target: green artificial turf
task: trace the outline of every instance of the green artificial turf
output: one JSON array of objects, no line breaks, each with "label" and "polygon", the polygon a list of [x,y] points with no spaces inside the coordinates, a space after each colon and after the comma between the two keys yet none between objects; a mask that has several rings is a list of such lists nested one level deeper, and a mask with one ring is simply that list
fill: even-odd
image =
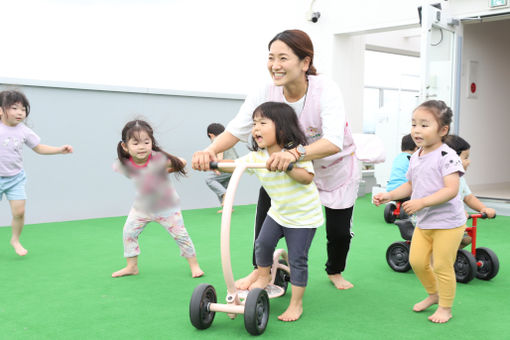
[{"label": "green artificial turf", "polygon": [[[199,332],[189,322],[189,301],[194,288],[202,282],[215,286],[219,302],[225,302],[226,289],[222,274],[219,243],[221,216],[214,209],[184,210],[185,224],[195,244],[200,265],[205,272],[204,278],[192,279],[186,260],[180,257],[178,247],[162,227],[152,222],[140,236],[139,275],[113,279],[110,274],[126,265],[122,253],[122,229],[125,217],[29,225],[23,230],[22,243],[30,251],[26,257],[18,257],[9,244],[10,228],[0,228],[0,339],[229,339],[248,338],[242,315],[231,321],[224,313],[217,313],[211,328]],[[452,320],[443,325],[433,324],[426,319],[433,309],[420,313],[411,312],[412,305],[427,296],[413,272],[399,273],[392,271],[386,263],[385,254],[389,244],[401,240],[397,227],[383,222],[383,207],[372,206],[369,195],[356,201],[353,226],[355,236],[352,240],[345,277],[356,285],[353,289],[344,291],[335,290],[324,272],[325,253],[325,228],[321,226],[316,235],[309,254],[309,282],[304,301],[304,314],[298,322],[288,323],[278,321],[276,317],[286,309],[290,298],[290,288],[286,296],[270,300],[270,319],[263,337],[274,339],[413,339],[449,338],[476,339],[498,339],[508,337],[510,285],[508,236],[510,232],[510,217],[499,216],[494,220],[479,220],[478,245],[490,248],[499,256],[500,272],[492,281],[474,280],[467,284],[458,284]],[[248,274],[251,270],[254,205],[234,207],[231,240],[232,264],[235,278]]]}]

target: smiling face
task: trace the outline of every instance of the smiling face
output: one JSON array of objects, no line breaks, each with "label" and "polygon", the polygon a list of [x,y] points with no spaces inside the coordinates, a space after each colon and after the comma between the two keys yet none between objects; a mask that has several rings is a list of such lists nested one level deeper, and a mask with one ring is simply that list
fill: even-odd
[{"label": "smiling face", "polygon": [[270,119],[259,114],[255,114],[253,118],[252,135],[253,138],[257,144],[258,147],[262,149],[265,148],[270,152],[274,149],[281,149],[278,145],[276,139],[276,132],[275,123]]},{"label": "smiling face", "polygon": [[135,163],[139,165],[142,165],[146,163],[152,151],[152,141],[149,135],[146,131],[140,130],[139,132],[134,134],[126,143],[122,142],[122,147],[132,158]]},{"label": "smiling face", "polygon": [[309,67],[310,62],[310,58],[306,57],[301,61],[289,46],[280,40],[277,40],[272,43],[270,48],[267,66],[269,72],[276,86],[291,86],[302,82],[306,82],[306,73]]},{"label": "smiling face", "polygon": [[26,111],[26,107],[22,105],[23,104],[18,102],[11,105],[4,111],[1,107],[0,110],[2,114],[1,118],[2,124],[13,127],[24,121],[26,117],[27,112]]},{"label": "smiling face", "polygon": [[442,143],[442,139],[448,132],[448,126],[439,126],[437,119],[433,113],[426,109],[419,107],[413,112],[411,134],[415,144],[423,149],[423,155],[438,148]]}]

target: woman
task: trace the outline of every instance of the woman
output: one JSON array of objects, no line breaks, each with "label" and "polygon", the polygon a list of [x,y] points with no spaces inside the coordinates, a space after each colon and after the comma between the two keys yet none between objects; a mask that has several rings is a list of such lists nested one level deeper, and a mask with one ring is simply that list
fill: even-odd
[{"label": "woman", "polygon": [[[351,133],[346,122],[341,92],[331,80],[318,75],[313,63],[314,50],[311,40],[305,32],[298,30],[286,30],[276,35],[269,43],[269,55],[267,67],[273,82],[263,87],[258,92],[247,97],[236,116],[228,125],[225,131],[204,150],[193,154],[192,167],[197,170],[209,171],[209,161],[216,161],[216,154],[230,148],[240,140],[247,141],[251,133],[253,111],[260,104],[267,101],[284,102],[292,106],[298,115],[301,126],[307,137],[308,145],[295,148],[286,152],[274,153],[267,162],[267,168],[272,171],[284,171],[290,163],[299,160],[313,160],[315,173],[314,181],[318,187],[322,203],[325,207],[326,215],[327,247],[328,259],[326,265],[326,272],[337,289],[350,289],[354,285],[342,277],[352,236],[351,229],[352,213],[360,178],[360,171],[354,156],[355,148]],[[268,194],[261,188],[259,197],[255,227],[255,239],[256,239],[271,203]],[[241,289],[246,289],[254,279],[255,271],[247,277],[235,283]]]}]

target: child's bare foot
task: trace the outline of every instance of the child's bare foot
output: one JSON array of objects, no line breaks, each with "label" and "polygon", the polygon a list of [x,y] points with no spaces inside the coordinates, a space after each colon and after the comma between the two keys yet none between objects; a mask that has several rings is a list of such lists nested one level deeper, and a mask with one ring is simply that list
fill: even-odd
[{"label": "child's bare foot", "polygon": [[424,310],[433,305],[438,303],[438,295],[436,294],[432,294],[428,296],[428,297],[414,305],[413,307],[413,311],[418,312],[420,312]]},{"label": "child's bare foot", "polygon": [[137,275],[139,272],[137,267],[127,266],[126,267],[120,270],[113,273],[112,276],[113,278],[119,277],[133,275]]},{"label": "child's bare foot", "polygon": [[332,275],[328,275],[329,278],[336,288],[340,290],[346,290],[354,287],[354,285],[350,282],[344,279],[341,274],[334,274]]},{"label": "child's bare foot", "polygon": [[243,290],[247,290],[250,286],[252,284],[255,282],[258,276],[258,273],[256,269],[255,269],[247,276],[236,281],[235,283],[235,287],[238,289]]},{"label": "child's bare foot", "polygon": [[438,306],[437,311],[436,309],[435,313],[428,317],[429,320],[435,323],[445,323],[450,319],[452,318],[451,308]]},{"label": "child's bare foot", "polygon": [[196,278],[200,277],[204,275],[204,273],[200,267],[196,258],[197,257],[193,257],[191,258],[187,258],[192,273],[192,277],[195,278]]},{"label": "child's bare foot", "polygon": [[249,287],[250,291],[251,290],[255,288],[259,288],[263,289],[267,287],[271,281],[271,275],[263,275],[259,274],[257,278]]},{"label": "child's bare foot", "polygon": [[25,256],[28,252],[21,244],[19,241],[15,241],[11,240],[11,242],[10,242],[14,249],[16,253],[20,256]]},{"label": "child's bare foot", "polygon": [[282,321],[288,322],[295,321],[299,319],[303,312],[302,304],[295,305],[291,303],[285,312],[278,316],[278,319]]}]

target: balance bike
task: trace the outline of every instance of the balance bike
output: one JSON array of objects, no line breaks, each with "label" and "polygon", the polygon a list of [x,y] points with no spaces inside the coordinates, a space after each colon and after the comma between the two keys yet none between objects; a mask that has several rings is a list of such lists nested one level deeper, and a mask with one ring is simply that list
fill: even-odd
[{"label": "balance bike", "polygon": [[[466,283],[470,282],[475,276],[480,279],[489,280],[496,276],[499,270],[499,261],[495,253],[491,250],[484,247],[476,248],[477,228],[477,218],[485,219],[488,215],[484,214],[472,214],[467,218],[472,219],[472,226],[466,228],[467,233],[472,239],[471,252],[463,249],[458,249],[456,260],[454,264],[455,273],[457,282]],[[386,254],[386,259],[389,266],[396,272],[408,272],[411,268],[409,261],[410,244],[414,230],[414,226],[410,220],[400,220],[395,222],[399,229],[401,236],[405,241],[395,242],[388,247]]]},{"label": "balance bike", "polygon": [[402,208],[401,206],[404,201],[398,200],[400,201],[392,202],[388,202],[385,207],[384,212],[384,219],[386,223],[390,224],[394,223],[396,219],[398,219],[403,220],[408,218],[407,214],[405,212]]},{"label": "balance bike", "polygon": [[461,249],[458,251],[456,261],[454,266],[455,268],[456,278],[458,282],[467,283],[471,281],[475,276],[480,279],[485,280],[489,280],[495,277],[499,270],[499,262],[498,258],[494,252],[488,248],[482,247],[476,248],[477,234],[477,222],[478,218],[485,219],[489,217],[484,213],[482,215],[481,213],[468,215],[468,219],[472,219],[472,226],[466,228],[466,232],[472,239],[471,248],[471,252]]},{"label": "balance bike", "polygon": [[[230,233],[231,215],[235,192],[243,172],[248,168],[266,168],[265,163],[251,163],[237,164],[229,162],[211,162],[210,167],[214,169],[221,168],[235,168],[226,191],[221,222],[221,256],[223,273],[227,289],[226,304],[217,303],[217,296],[214,288],[211,284],[202,283],[195,288],[192,295],[189,308],[191,324],[198,329],[206,329],[210,327],[214,319],[216,312],[225,312],[232,320],[239,314],[243,314],[245,327],[248,332],[253,335],[260,335],[265,331],[269,317],[269,299],[285,295],[290,276],[290,269],[287,264],[288,258],[285,250],[279,249],[274,252],[273,263],[271,270],[272,278],[271,283],[264,289],[240,290],[236,289],[232,271],[230,251]],[[292,169],[291,165],[288,170]]]}]

